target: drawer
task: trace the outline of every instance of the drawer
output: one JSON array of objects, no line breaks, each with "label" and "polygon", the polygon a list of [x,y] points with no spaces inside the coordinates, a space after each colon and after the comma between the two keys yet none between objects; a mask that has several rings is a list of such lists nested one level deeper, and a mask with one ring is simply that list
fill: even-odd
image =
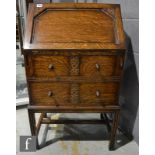
[{"label": "drawer", "polygon": [[30,83],[31,100],[33,104],[38,105],[61,105],[65,104],[69,102],[69,98],[70,88],[69,84],[63,83],[56,83],[40,82],[34,82]]},{"label": "drawer", "polygon": [[118,83],[114,82],[116,83],[98,83],[90,84],[92,83],[84,84],[80,84],[80,102],[84,104],[92,105],[96,105],[96,103],[98,103],[102,105],[108,105],[113,104],[111,105],[117,104],[118,100],[118,85],[119,87]]},{"label": "drawer", "polygon": [[67,76],[69,73],[69,64],[68,60],[69,61],[67,57],[63,56],[48,56],[36,55],[32,57],[32,66],[33,70],[32,72],[33,76],[38,77],[46,77],[51,78],[49,77],[63,76]]},{"label": "drawer", "polygon": [[80,75],[83,76],[101,76],[99,75],[104,76],[119,76],[121,72],[122,66],[119,64],[117,63],[121,63],[120,60],[121,62],[120,56],[118,59],[117,56],[83,56],[82,58],[81,56],[80,67]]}]

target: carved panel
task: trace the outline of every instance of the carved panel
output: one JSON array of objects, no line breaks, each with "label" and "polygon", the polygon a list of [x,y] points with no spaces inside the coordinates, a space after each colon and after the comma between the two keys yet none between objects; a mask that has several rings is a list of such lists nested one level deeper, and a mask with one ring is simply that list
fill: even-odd
[{"label": "carved panel", "polygon": [[70,61],[70,75],[74,75],[72,76],[76,75],[79,75],[79,57],[77,56],[71,56]]},{"label": "carved panel", "polygon": [[79,103],[79,84],[75,83],[73,84],[71,84],[71,96],[70,94],[71,99],[71,103],[75,104]]},{"label": "carved panel", "polygon": [[[70,59],[70,75],[73,76],[79,75],[79,71],[80,73],[79,68],[79,56],[71,56]],[[71,96],[70,94],[71,99],[71,103],[75,103],[74,104],[79,102],[79,84],[78,83],[74,83],[72,84],[71,85]]]}]

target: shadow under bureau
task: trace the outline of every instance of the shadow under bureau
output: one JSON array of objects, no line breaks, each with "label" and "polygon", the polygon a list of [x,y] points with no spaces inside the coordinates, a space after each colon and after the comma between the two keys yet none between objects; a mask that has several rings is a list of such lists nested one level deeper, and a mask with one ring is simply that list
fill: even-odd
[{"label": "shadow under bureau", "polygon": [[[125,42],[120,9],[120,5],[105,4],[81,3],[63,3],[41,4],[36,4],[30,3],[27,18],[27,22],[24,40],[23,52],[25,63],[27,82],[30,102],[28,108],[31,132],[34,137],[38,135],[41,124],[48,124],[52,123],[56,124],[79,123],[95,123],[107,124],[108,128],[111,133],[109,146],[110,150],[114,149],[115,137],[119,119],[120,108],[118,99],[120,83],[123,67],[125,51]],[[57,113],[55,112],[72,113],[101,113],[101,120],[52,120],[47,117],[47,113]],[[111,128],[107,114],[108,113],[114,114]],[[41,113],[38,123],[36,122],[35,113]],[[37,141],[37,148],[39,148],[38,139]]]}]

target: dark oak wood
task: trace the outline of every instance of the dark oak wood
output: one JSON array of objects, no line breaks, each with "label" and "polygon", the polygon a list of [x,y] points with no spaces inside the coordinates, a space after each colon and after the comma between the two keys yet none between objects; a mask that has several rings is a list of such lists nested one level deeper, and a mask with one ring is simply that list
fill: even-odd
[{"label": "dark oak wood", "polygon": [[98,104],[103,105],[113,105],[117,104],[118,88],[118,83],[114,83],[108,82],[106,83],[99,83],[91,84],[93,83],[85,84],[80,84],[80,101],[84,103],[89,103],[89,105],[95,105],[97,106]]},{"label": "dark oak wood", "polygon": [[47,77],[64,76],[68,76],[69,74],[69,59],[67,57],[61,56],[44,56],[36,55],[31,57],[33,73],[29,76],[40,77]]},{"label": "dark oak wood", "polygon": [[102,56],[104,57],[98,56],[83,56],[82,58],[81,56],[80,62],[81,60],[80,69],[80,75],[87,76],[95,76],[93,75],[102,76],[113,76],[120,75],[120,72],[117,72],[116,74],[115,70],[118,69],[120,71],[121,71],[121,67],[119,66],[117,66],[119,68],[116,68],[116,66],[117,60],[116,56]]},{"label": "dark oak wood", "polygon": [[114,115],[113,123],[112,128],[110,139],[109,148],[110,150],[114,150],[115,148],[114,144],[115,146],[115,141],[117,129],[119,121],[120,110],[119,112],[119,110],[115,112]]},{"label": "dark oak wood", "polygon": [[100,120],[96,119],[92,120],[88,119],[90,120],[77,120],[73,119],[67,120],[51,120],[50,118],[46,118],[44,119],[43,119],[41,123],[44,124],[106,124],[106,123],[104,120]]},{"label": "dark oak wood", "polygon": [[[120,9],[120,6],[115,4],[95,4],[85,3],[81,4],[69,3],[54,3],[50,4],[43,4],[39,7],[35,4],[30,4],[29,7],[27,19],[27,23],[24,40],[24,48],[23,50],[30,103],[28,108],[30,124],[32,135],[38,135],[41,124],[58,123],[106,123],[109,131],[111,131],[110,143],[109,148],[113,149],[114,147],[116,132],[118,124],[120,107],[118,103],[119,91],[124,62],[125,48],[125,41],[123,28]],[[80,120],[51,120],[47,117],[47,113],[56,113],[54,112],[77,113],[113,113],[114,115],[113,125],[110,127],[109,121],[105,114],[101,116],[102,120],[91,120],[93,121],[84,120],[80,122]],[[42,113],[36,126],[34,114],[37,113]]]},{"label": "dark oak wood", "polygon": [[74,105],[70,106],[42,106],[34,105],[30,105],[29,104],[28,109],[34,112],[38,113],[42,112],[41,113],[45,112],[48,113],[48,112],[55,113],[57,112],[62,113],[76,113],[74,112],[79,113],[99,113],[103,112],[108,113],[114,112],[120,110],[120,106],[116,105],[112,106],[100,106],[102,105],[94,107],[90,106],[72,106]]},{"label": "dark oak wood", "polygon": [[[35,135],[37,135],[37,129],[36,124],[35,113],[29,109],[28,108],[28,113],[30,125],[31,134],[32,136],[36,136],[36,144],[36,148],[39,148],[38,136]],[[39,128],[38,126],[38,130],[39,132]]]},{"label": "dark oak wood", "polygon": [[36,126],[36,134],[38,134],[40,129],[43,118],[47,117],[46,116],[46,113],[41,113],[40,117],[39,118],[38,122]]},{"label": "dark oak wood", "polygon": [[38,105],[54,105],[56,106],[61,105],[65,105],[70,102],[69,90],[70,88],[69,84],[63,83],[40,83],[34,82],[30,84],[31,94],[31,99],[33,104]]}]

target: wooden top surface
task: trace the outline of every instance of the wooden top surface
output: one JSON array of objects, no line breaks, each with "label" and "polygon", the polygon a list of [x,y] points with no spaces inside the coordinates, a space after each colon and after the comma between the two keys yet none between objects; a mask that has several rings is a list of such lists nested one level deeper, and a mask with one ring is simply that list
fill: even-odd
[{"label": "wooden top surface", "polygon": [[24,41],[24,50],[37,50],[66,49],[80,49],[78,50],[85,49],[125,49],[124,34],[120,10],[120,5],[104,4],[82,3],[53,3],[49,4],[41,4],[43,5],[30,4],[28,12],[27,21],[26,31]]}]

